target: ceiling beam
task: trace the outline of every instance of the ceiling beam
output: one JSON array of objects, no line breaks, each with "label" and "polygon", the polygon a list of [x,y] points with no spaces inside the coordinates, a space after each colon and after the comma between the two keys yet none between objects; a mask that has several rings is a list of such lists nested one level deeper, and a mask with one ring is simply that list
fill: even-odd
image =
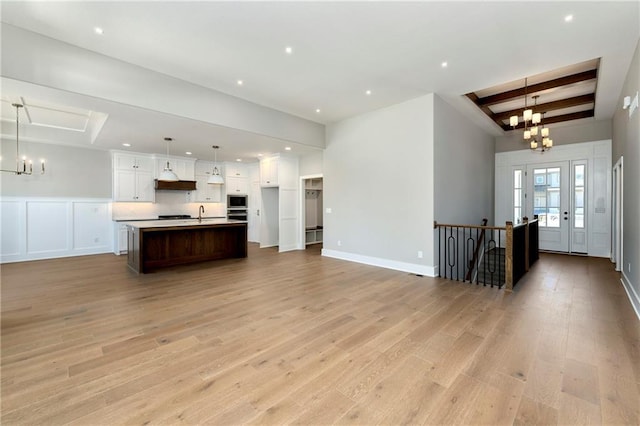
[{"label": "ceiling beam", "polygon": [[[589,110],[581,111],[572,113],[555,116],[547,118],[543,120],[543,124],[546,125],[568,121],[594,117],[594,108]],[[524,123],[521,122],[514,128],[507,124],[501,124],[501,128],[506,131],[524,129]]]},{"label": "ceiling beam", "polygon": [[[551,111],[573,107],[593,103],[595,103],[595,93],[588,94],[541,104],[534,106],[530,106],[534,113],[537,112],[545,113]],[[491,117],[494,121],[499,122],[508,119],[514,115],[522,115],[523,108],[492,114]]]},{"label": "ceiling beam", "polygon": [[[554,88],[577,83],[590,80],[597,78],[597,69],[593,69],[587,71],[532,85],[526,88],[526,93],[530,95],[542,91]],[[485,98],[478,98],[476,104],[480,107],[492,105],[525,96],[525,87],[520,88],[484,97]]]}]

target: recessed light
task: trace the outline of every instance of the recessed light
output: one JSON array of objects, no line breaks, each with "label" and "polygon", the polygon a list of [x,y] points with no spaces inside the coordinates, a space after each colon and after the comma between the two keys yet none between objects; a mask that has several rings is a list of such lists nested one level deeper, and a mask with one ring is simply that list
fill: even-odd
[{"label": "recessed light", "polygon": [[257,155],[258,157],[262,157],[264,155],[262,153],[258,153]]},{"label": "recessed light", "polygon": [[188,151],[186,151],[185,154],[188,155],[192,155],[192,152]]},{"label": "recessed light", "polygon": [[243,84],[243,80],[237,80],[237,85],[242,86]]},{"label": "recessed light", "polygon": [[103,35],[104,31],[103,28],[99,27],[94,27],[94,30],[95,34],[99,35]]},{"label": "recessed light", "polygon": [[293,48],[290,46],[286,46],[285,49],[285,53],[289,55],[291,55],[293,52]]},{"label": "recessed light", "polygon": [[372,91],[370,90],[366,90],[365,93],[367,95],[371,95],[372,93]]},{"label": "recessed light", "polygon": [[286,149],[284,150],[290,151],[292,148],[288,146],[284,148]]},{"label": "recessed light", "polygon": [[320,113],[321,111],[318,107],[315,111],[316,113]]},{"label": "recessed light", "polygon": [[126,147],[130,147],[132,145],[129,143],[122,143],[122,145]]},{"label": "recessed light", "polygon": [[242,159],[241,158],[237,158],[236,161],[237,162],[242,162]]},{"label": "recessed light", "polygon": [[573,16],[574,15],[570,14],[566,16],[565,16],[564,20],[566,21],[564,22],[572,22],[573,20]]},{"label": "recessed light", "polygon": [[444,68],[446,68],[448,66],[448,62],[444,61],[441,63],[441,67]]}]

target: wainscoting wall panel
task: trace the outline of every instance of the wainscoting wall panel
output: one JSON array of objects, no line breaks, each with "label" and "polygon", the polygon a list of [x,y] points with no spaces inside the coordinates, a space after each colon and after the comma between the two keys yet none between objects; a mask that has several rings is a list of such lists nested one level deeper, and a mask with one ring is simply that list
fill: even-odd
[{"label": "wainscoting wall panel", "polygon": [[0,202],[0,220],[2,228],[2,236],[0,250],[0,263],[104,253],[112,251],[113,242],[111,212],[111,200],[107,199],[30,198],[4,197]]}]

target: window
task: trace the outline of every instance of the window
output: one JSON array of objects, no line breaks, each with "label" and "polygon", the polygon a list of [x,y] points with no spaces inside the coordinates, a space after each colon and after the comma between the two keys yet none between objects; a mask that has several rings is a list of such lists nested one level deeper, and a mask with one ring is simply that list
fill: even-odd
[{"label": "window", "polygon": [[560,227],[560,167],[547,168],[534,169],[534,215],[538,215],[539,222],[539,226],[543,227],[556,228]]},{"label": "window", "polygon": [[574,207],[573,218],[574,222],[573,224],[574,228],[584,229],[585,225],[585,171],[586,169],[584,164],[576,164],[574,167]]},{"label": "window", "polygon": [[523,181],[522,177],[523,171],[516,168],[513,173],[513,179],[514,177],[513,186],[513,209],[513,223],[517,224],[521,223],[523,203],[522,202],[523,189],[522,185]]}]

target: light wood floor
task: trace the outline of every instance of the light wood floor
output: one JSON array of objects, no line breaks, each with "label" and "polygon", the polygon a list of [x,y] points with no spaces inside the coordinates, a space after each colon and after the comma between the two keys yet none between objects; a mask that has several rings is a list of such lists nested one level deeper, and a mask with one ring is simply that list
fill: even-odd
[{"label": "light wood floor", "polygon": [[639,424],[640,326],[609,260],[545,254],[514,292],[424,277],[321,257],[318,248],[282,254],[252,246],[248,259],[212,262],[137,276],[127,270],[125,257],[103,255],[2,265],[1,424],[242,424]]}]

